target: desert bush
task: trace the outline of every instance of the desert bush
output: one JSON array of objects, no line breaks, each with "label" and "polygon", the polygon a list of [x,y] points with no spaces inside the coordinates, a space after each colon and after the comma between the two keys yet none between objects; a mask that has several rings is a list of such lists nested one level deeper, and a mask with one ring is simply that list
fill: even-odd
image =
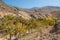
[{"label": "desert bush", "polygon": [[[0,24],[0,30],[5,30],[6,35],[10,35],[10,40],[11,40],[12,35],[16,35],[15,36],[19,33],[18,37],[19,35],[20,37],[20,35],[25,33],[30,30],[32,31],[34,29],[39,28],[40,30],[40,27],[44,28],[46,26],[50,26],[55,25],[58,21],[58,19],[49,17],[43,18],[37,18],[25,19],[20,16],[21,17],[9,15],[6,15],[1,19]],[[16,39],[18,40],[18,38]]]}]

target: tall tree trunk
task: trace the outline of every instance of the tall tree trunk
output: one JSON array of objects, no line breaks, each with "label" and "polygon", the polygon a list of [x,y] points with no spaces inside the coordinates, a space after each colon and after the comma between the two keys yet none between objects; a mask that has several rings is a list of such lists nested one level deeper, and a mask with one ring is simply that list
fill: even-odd
[{"label": "tall tree trunk", "polygon": [[11,40],[12,36],[10,33],[10,37],[9,40]]}]

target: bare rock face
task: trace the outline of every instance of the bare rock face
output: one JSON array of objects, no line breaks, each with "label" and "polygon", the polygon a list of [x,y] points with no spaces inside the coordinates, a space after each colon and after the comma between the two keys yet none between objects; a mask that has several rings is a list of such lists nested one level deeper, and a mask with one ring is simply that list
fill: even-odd
[{"label": "bare rock face", "polygon": [[58,11],[52,11],[51,13],[52,15],[60,20],[60,10],[56,10]]},{"label": "bare rock face", "polygon": [[55,24],[53,28],[50,32],[51,33],[60,34],[60,22],[56,24]]}]

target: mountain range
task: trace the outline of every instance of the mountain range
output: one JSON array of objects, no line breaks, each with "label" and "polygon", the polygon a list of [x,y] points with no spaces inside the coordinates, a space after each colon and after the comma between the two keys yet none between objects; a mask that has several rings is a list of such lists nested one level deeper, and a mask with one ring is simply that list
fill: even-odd
[{"label": "mountain range", "polygon": [[55,17],[59,19],[60,19],[59,17],[60,15],[60,7],[52,6],[47,6],[38,8],[40,7],[36,7],[29,9],[20,8],[12,6],[6,4],[2,1],[0,1],[0,16],[3,17],[5,15],[10,14],[15,16],[19,15],[17,16],[21,16],[26,19],[33,18],[38,18],[43,17],[41,18],[49,16],[51,17]]}]

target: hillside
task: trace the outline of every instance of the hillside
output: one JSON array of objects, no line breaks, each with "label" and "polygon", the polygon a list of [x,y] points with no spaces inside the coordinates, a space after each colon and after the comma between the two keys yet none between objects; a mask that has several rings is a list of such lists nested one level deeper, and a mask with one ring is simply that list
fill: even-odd
[{"label": "hillside", "polygon": [[[12,14],[16,16],[16,15],[21,16],[22,16],[22,17],[27,19],[32,17],[36,18],[40,17],[44,17],[48,16],[48,15],[53,17],[53,14],[55,17],[55,14],[53,12],[57,11],[55,12],[60,11],[60,7],[48,6],[40,8],[36,8],[26,9],[20,8],[19,10],[19,8],[7,5],[3,2],[0,2],[0,10],[2,14],[1,13],[1,17],[4,13],[4,15],[7,14]],[[56,18],[59,14],[60,15],[58,12]],[[59,18],[58,17],[58,19],[59,19]]]},{"label": "hillside", "polygon": [[[29,9],[20,8],[5,4],[2,0],[0,0],[0,36],[3,36],[1,37],[0,38],[0,40],[60,40],[60,7],[50,6],[41,7],[41,8],[36,7]],[[12,33],[12,37],[11,35]],[[9,37],[10,37],[10,38],[9,39]]]}]

